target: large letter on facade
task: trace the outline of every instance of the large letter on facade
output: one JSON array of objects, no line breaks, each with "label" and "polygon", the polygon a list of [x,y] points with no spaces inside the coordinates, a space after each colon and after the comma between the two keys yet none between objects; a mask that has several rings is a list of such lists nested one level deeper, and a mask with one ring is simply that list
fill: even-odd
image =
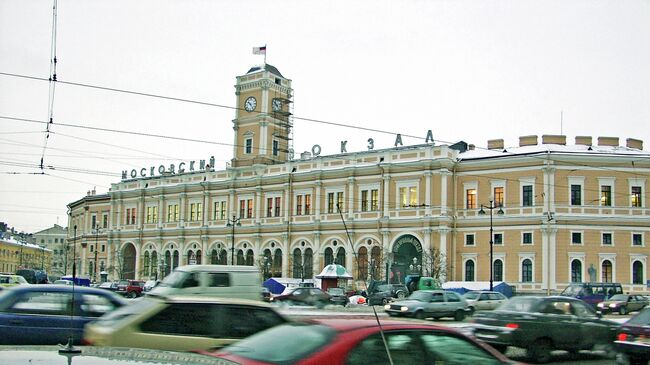
[{"label": "large letter on facade", "polygon": [[341,153],[345,153],[347,152],[346,147],[347,141],[341,141]]},{"label": "large letter on facade", "polygon": [[399,146],[403,146],[401,135],[402,134],[397,134],[395,142],[395,145],[393,146],[397,147],[399,144]]},{"label": "large letter on facade", "polygon": [[434,140],[432,135],[432,131],[430,130],[428,130],[425,141],[425,143],[429,143],[430,142],[434,143]]}]

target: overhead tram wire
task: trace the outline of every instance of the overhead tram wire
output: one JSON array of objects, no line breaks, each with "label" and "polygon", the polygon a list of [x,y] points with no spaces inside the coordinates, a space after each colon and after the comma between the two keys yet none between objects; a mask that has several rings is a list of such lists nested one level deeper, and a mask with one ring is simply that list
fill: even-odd
[{"label": "overhead tram wire", "polygon": [[56,48],[57,24],[57,0],[53,0],[52,23],[52,33],[50,56],[51,54],[50,63],[50,77],[48,81],[49,83],[48,110],[48,122],[46,125],[45,134],[42,152],[40,160],[40,168],[42,172],[44,169],[44,161],[50,135],[50,128],[54,121],[54,106],[56,86],[57,76],[56,70],[57,64]]}]

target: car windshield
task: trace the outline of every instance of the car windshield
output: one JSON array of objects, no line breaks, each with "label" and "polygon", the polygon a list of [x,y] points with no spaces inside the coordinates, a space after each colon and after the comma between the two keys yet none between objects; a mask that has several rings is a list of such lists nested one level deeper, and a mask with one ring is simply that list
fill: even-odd
[{"label": "car windshield", "polygon": [[423,301],[427,302],[431,300],[431,294],[427,292],[421,291],[415,291],[415,292],[408,297],[408,298],[412,300]]},{"label": "car windshield", "polygon": [[331,342],[336,335],[336,331],[329,327],[318,324],[296,323],[291,323],[280,325],[258,333],[242,340],[233,345],[226,347],[220,351],[232,353],[242,357],[254,360],[276,363],[291,363]]},{"label": "car windshield", "polygon": [[650,308],[642,311],[626,323],[631,324],[637,325],[646,326],[650,325]]},{"label": "car windshield", "polygon": [[377,286],[377,291],[380,292],[390,291],[390,285],[384,284]]},{"label": "car windshield", "polygon": [[517,298],[512,298],[508,301],[504,302],[497,310],[507,311],[526,312],[531,312],[536,305],[539,301],[539,299],[532,297],[515,297]]},{"label": "car windshield", "polygon": [[564,291],[560,294],[563,296],[567,296],[574,297],[578,295],[582,292],[583,287],[580,285],[571,285],[564,289]]},{"label": "car windshield", "polygon": [[328,288],[327,291],[329,294],[334,295],[345,295],[344,289],[340,288]]},{"label": "car windshield", "polygon": [[478,298],[480,294],[480,292],[468,292],[463,295],[463,297],[466,299],[473,300]]},{"label": "car windshield", "polygon": [[140,300],[135,301],[131,304],[123,306],[102,316],[98,321],[103,326],[109,326],[119,321],[132,315],[144,312],[148,308],[158,302],[158,300],[151,298],[146,297]]},{"label": "car windshield", "polygon": [[613,296],[608,300],[615,301],[626,301],[628,300],[628,296],[623,294],[617,294]]},{"label": "car windshield", "polygon": [[163,279],[164,280],[157,285],[159,286],[164,287],[180,287],[189,273],[182,271],[174,271],[167,276]]}]

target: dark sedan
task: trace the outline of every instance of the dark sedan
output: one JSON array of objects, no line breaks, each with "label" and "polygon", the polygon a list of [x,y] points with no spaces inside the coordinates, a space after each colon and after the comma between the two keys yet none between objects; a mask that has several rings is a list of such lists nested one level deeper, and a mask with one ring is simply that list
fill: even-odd
[{"label": "dark sedan", "polygon": [[328,288],[327,290],[327,294],[330,295],[330,300],[331,304],[346,306],[349,304],[349,299],[344,289],[336,287],[337,288]]},{"label": "dark sedan", "polygon": [[75,344],[81,343],[83,328],[85,324],[94,320],[106,313],[126,304],[122,298],[108,291],[94,288],[75,286],[43,285],[32,285],[17,287],[3,291],[0,296],[0,344],[13,345],[44,345],[65,344],[72,334]]},{"label": "dark sedan", "polygon": [[532,297],[524,296],[512,298],[494,311],[482,312],[477,312],[472,320],[472,331],[477,338],[486,342],[501,351],[505,351],[508,346],[513,346],[526,349],[529,357],[538,362],[548,362],[551,358],[551,352],[556,349],[574,352],[581,350],[605,350],[607,354],[614,355],[613,344],[619,323],[605,320],[588,304],[575,298],[553,296],[547,297]]},{"label": "dark sedan", "polygon": [[607,300],[597,304],[597,310],[606,313],[615,312],[624,315],[631,312],[640,310],[648,305],[648,300],[644,296],[640,295],[620,294],[616,294]]},{"label": "dark sedan", "polygon": [[643,365],[647,364],[650,357],[650,308],[646,308],[628,321],[623,324],[619,329],[615,343],[618,349],[627,360],[630,365]]},{"label": "dark sedan", "polygon": [[287,292],[270,298],[270,302],[283,302],[289,304],[307,305],[321,307],[330,303],[330,295],[317,288],[309,287],[300,287],[291,289]]}]

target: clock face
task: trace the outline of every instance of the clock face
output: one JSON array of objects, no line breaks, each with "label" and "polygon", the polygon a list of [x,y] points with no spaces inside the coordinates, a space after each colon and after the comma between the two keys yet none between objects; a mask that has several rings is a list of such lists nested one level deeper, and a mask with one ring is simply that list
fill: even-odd
[{"label": "clock face", "polygon": [[245,102],[245,110],[249,112],[253,111],[256,107],[256,101],[255,97],[251,97],[248,97]]},{"label": "clock face", "polygon": [[282,104],[281,100],[277,99],[273,99],[272,104],[272,109],[277,112],[282,110]]}]

